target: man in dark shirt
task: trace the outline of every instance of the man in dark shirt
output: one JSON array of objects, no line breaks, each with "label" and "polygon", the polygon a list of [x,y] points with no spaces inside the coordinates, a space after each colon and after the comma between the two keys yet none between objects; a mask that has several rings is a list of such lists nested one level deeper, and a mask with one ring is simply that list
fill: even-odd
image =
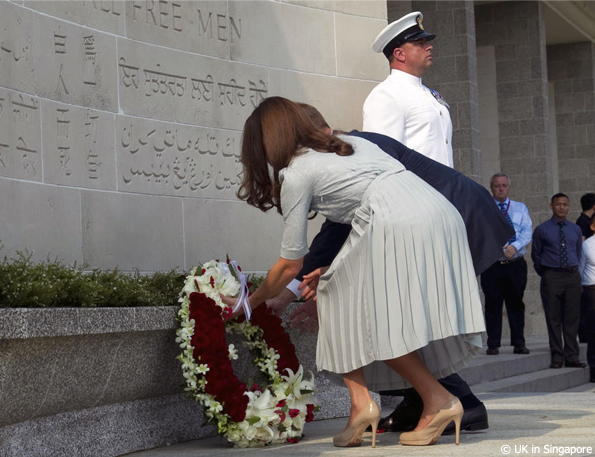
[{"label": "man in dark shirt", "polygon": [[577,339],[581,296],[581,278],[578,269],[580,256],[582,249],[582,234],[580,228],[566,219],[570,207],[568,196],[559,192],[552,197],[550,207],[553,213],[553,217],[538,226],[533,233],[532,256],[535,270],[541,278],[540,291],[547,324],[551,357],[551,368],[561,368],[564,362],[566,367],[586,367],[579,360],[579,348]]},{"label": "man in dark shirt", "polygon": [[[595,213],[595,193],[586,193],[581,198],[581,205],[583,210],[576,223],[581,229],[583,237],[583,241],[591,237],[594,233],[591,228],[592,222],[592,218]],[[584,305],[584,301],[581,302],[579,329],[578,334],[580,342],[587,342],[589,333],[589,327],[587,323],[587,311]]]},{"label": "man in dark shirt", "polygon": [[576,223],[581,229],[583,236],[583,241],[588,238],[594,234],[590,227],[592,218],[595,213],[595,193],[586,193],[581,198],[582,213],[577,220]]}]

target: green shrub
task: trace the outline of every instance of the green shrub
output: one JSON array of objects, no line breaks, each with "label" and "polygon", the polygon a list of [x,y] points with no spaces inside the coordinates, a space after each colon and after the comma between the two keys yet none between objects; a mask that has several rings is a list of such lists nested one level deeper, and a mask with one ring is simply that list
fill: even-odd
[{"label": "green shrub", "polygon": [[182,287],[184,274],[174,270],[167,272],[158,272],[152,275],[130,274],[115,270],[84,272],[81,267],[67,265],[56,260],[36,263],[31,261],[31,254],[18,252],[16,258],[8,259],[6,256],[0,265],[0,307],[32,307],[36,308],[67,307],[119,307],[142,306],[160,306],[177,305],[178,294]]},{"label": "green shrub", "polygon": [[[109,307],[174,306],[178,304],[179,293],[184,284],[184,277],[190,273],[173,270],[166,272],[157,272],[151,275],[142,275],[137,271],[131,274],[117,270],[101,270],[97,269],[87,272],[77,265],[68,265],[57,260],[36,263],[31,260],[32,253],[17,252],[16,258],[5,257],[0,264],[0,308]],[[263,276],[249,275],[247,280],[257,287],[262,282]]]}]

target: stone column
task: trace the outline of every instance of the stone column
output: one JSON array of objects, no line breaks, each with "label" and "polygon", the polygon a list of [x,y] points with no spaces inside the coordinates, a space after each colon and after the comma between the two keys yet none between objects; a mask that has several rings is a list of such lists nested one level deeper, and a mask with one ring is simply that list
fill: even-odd
[{"label": "stone column", "polygon": [[549,145],[548,104],[548,89],[546,63],[545,28],[541,2],[505,2],[479,5],[475,8],[478,46],[493,46],[495,51],[498,111],[499,142],[501,171],[511,176],[513,198],[525,202],[529,208],[535,226],[550,216],[548,207],[553,187],[551,175],[551,153]]},{"label": "stone column", "polygon": [[454,167],[474,180],[481,181],[481,157],[479,145],[479,126],[477,80],[477,68],[475,38],[475,14],[473,1],[416,1],[396,2],[388,1],[388,21],[393,21],[409,12],[419,10],[424,16],[423,24],[426,30],[437,35],[434,45],[433,56],[433,66],[423,77],[425,85],[440,92],[449,104],[453,127]]},{"label": "stone column", "polygon": [[[500,3],[480,4],[475,7],[477,46],[493,51],[495,63],[500,170],[511,177],[511,198],[523,202],[528,206],[534,227],[551,216],[549,201],[553,191],[551,138],[549,128],[548,101],[548,88],[546,60],[545,27],[542,2],[504,2]],[[525,295],[526,313],[525,335],[545,334],[545,324],[539,292],[539,279],[533,270],[529,256],[530,246],[527,255],[529,266],[528,284]],[[503,336],[502,344],[507,344],[507,336]]]},{"label": "stone column", "polygon": [[554,106],[558,154],[559,189],[570,197],[572,211],[568,219],[575,221],[581,211],[580,198],[584,193],[595,191],[595,109],[594,105],[595,93],[595,45],[589,41],[580,43],[566,44],[548,46],[547,51],[549,80],[553,83],[555,107]]}]

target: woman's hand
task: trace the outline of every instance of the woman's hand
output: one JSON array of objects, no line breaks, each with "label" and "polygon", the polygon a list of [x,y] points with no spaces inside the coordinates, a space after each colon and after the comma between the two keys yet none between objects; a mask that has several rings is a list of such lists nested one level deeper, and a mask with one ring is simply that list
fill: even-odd
[{"label": "woman's hand", "polygon": [[302,290],[302,297],[307,300],[311,298],[315,298],[316,293],[319,282],[320,277],[327,271],[329,267],[328,266],[319,268],[304,276],[302,282],[299,287],[299,290]]},{"label": "woman's hand", "polygon": [[[220,293],[220,297],[223,303],[228,307],[233,309],[236,304],[238,299],[236,298],[228,297],[221,294]],[[237,312],[224,315],[224,321],[226,322],[244,314],[244,310],[241,306],[240,308]]]},{"label": "woman's hand", "polygon": [[285,288],[279,294],[272,298],[266,300],[266,305],[272,310],[274,315],[281,317],[289,304],[296,300],[295,295],[289,289]]}]

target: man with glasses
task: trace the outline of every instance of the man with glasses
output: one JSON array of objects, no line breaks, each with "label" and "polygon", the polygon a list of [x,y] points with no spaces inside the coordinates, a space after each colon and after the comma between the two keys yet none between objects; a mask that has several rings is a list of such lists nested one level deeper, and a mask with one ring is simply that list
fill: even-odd
[{"label": "man with glasses", "polygon": [[366,99],[363,109],[363,131],[380,133],[398,140],[409,148],[452,168],[453,164],[452,137],[452,124],[447,103],[438,92],[430,89],[422,84],[422,76],[432,65],[432,46],[430,42],[436,36],[425,31],[422,24],[423,15],[419,12],[413,12],[386,26],[377,37],[372,47],[375,52],[383,52],[388,60],[391,71],[387,79],[375,87]]}]

